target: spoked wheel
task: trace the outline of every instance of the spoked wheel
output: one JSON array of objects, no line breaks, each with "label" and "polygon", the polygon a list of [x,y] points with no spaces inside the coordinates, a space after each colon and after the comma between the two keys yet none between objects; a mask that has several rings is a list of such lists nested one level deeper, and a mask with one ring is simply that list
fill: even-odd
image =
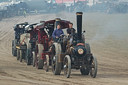
[{"label": "spoked wheel", "polygon": [[27,65],[31,65],[32,63],[32,53],[30,48],[29,47],[26,51],[26,61]]},{"label": "spoked wheel", "polygon": [[21,50],[17,49],[17,60],[19,60],[20,56],[20,51]]},{"label": "spoked wheel", "polygon": [[32,66],[33,64],[33,68],[34,66],[35,68],[36,58],[35,52],[32,52],[33,59]]},{"label": "spoked wheel", "polygon": [[61,71],[62,63],[60,62],[59,61],[61,50],[61,45],[57,43],[54,43],[53,48],[54,48],[53,51],[55,52],[53,57],[52,60],[52,70],[54,75],[60,75]]},{"label": "spoked wheel", "polygon": [[20,50],[20,59],[19,57],[20,62],[22,62],[23,56],[23,52],[24,51]]},{"label": "spoked wheel", "polygon": [[37,69],[43,69],[44,63],[45,62],[41,59],[39,60],[38,61],[36,65]]},{"label": "spoked wheel", "polygon": [[90,74],[92,78],[95,78],[97,74],[97,61],[96,57],[92,56],[91,68],[90,69]]},{"label": "spoked wheel", "polygon": [[44,60],[42,58],[41,60],[43,49],[43,45],[42,44],[38,44],[38,52],[35,58],[36,62],[35,60],[35,64],[38,70],[39,69],[43,69],[44,64]]},{"label": "spoked wheel", "polygon": [[49,55],[46,55],[46,58],[44,64],[44,68],[47,73],[49,70]]},{"label": "spoked wheel", "polygon": [[71,71],[71,60],[69,55],[66,55],[64,59],[64,74],[68,79],[70,77]]},{"label": "spoked wheel", "polygon": [[14,40],[12,40],[12,54],[14,57]]},{"label": "spoked wheel", "polygon": [[17,52],[16,45],[16,41],[14,40],[12,40],[12,54],[13,56],[17,56]]}]

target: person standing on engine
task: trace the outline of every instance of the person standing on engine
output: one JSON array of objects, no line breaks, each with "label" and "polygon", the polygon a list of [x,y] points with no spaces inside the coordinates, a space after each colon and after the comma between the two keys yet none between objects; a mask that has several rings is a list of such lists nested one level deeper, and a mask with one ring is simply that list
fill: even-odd
[{"label": "person standing on engine", "polygon": [[75,30],[76,31],[73,27],[73,23],[69,23],[69,28],[67,29],[67,33],[70,44],[71,47],[74,35],[72,34],[75,34]]},{"label": "person standing on engine", "polygon": [[73,23],[69,23],[69,28],[67,30],[67,34],[69,35],[74,34],[76,30],[73,28]]},{"label": "person standing on engine", "polygon": [[61,25],[59,23],[57,26],[57,29],[53,31],[52,35],[53,39],[53,40],[57,41],[60,36],[60,35],[64,34],[64,33],[61,28]]}]

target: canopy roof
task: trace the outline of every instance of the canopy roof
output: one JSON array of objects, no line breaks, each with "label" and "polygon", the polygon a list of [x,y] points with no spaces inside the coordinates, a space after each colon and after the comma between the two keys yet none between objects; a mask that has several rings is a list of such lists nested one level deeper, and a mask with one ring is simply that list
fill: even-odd
[{"label": "canopy roof", "polygon": [[[57,19],[53,19],[55,20],[43,21],[39,24],[37,25],[35,29],[38,30],[46,27],[50,25],[54,27],[56,20]],[[61,29],[69,28],[69,25],[70,21],[62,20],[59,21],[59,22],[61,26]]]}]

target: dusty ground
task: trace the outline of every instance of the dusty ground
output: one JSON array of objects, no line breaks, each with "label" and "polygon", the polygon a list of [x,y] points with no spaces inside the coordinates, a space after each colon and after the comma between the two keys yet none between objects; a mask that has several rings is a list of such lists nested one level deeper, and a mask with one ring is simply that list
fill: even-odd
[{"label": "dusty ground", "polygon": [[79,70],[72,70],[71,78],[68,79],[63,76],[63,71],[60,76],[55,76],[51,71],[46,73],[44,70],[36,70],[38,69],[31,67],[33,66],[27,66],[26,63],[20,63],[20,62],[16,60],[16,58],[11,55],[11,42],[14,36],[13,35],[14,32],[12,26],[13,28],[14,24],[26,21],[28,21],[31,23],[35,22],[39,22],[41,20],[53,19],[58,16],[64,18],[62,19],[67,19],[72,21],[73,23],[74,21],[74,28],[76,24],[75,23],[76,18],[75,14],[69,14],[65,15],[65,13],[61,13],[57,14],[51,14],[50,16],[46,14],[42,15],[37,15],[27,16],[26,18],[22,17],[17,17],[13,18],[5,19],[2,21],[0,21],[0,85],[128,85],[128,33],[128,14],[114,14],[110,15],[97,13],[92,13],[84,14],[83,19],[83,27],[86,31],[86,41],[90,43],[92,52],[97,58],[98,62],[98,74],[96,78],[95,79],[90,77],[90,76],[81,76]]}]

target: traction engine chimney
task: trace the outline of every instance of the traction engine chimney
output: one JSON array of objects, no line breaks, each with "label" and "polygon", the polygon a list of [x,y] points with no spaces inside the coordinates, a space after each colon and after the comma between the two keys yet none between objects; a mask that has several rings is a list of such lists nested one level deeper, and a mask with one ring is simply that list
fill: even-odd
[{"label": "traction engine chimney", "polygon": [[84,13],[80,12],[78,12],[76,13],[77,17],[77,28],[78,40],[81,40],[82,38],[82,14]]}]

